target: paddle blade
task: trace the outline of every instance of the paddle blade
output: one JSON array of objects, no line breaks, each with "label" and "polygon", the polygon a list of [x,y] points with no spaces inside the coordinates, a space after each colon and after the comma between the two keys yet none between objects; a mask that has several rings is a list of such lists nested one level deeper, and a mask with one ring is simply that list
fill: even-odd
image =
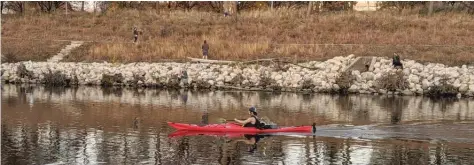
[{"label": "paddle blade", "polygon": [[218,118],[217,121],[219,123],[227,123],[227,120],[223,118]]}]

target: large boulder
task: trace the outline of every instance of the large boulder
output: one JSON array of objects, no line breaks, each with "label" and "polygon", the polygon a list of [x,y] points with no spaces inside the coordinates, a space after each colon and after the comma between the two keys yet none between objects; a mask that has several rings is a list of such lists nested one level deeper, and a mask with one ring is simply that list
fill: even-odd
[{"label": "large boulder", "polygon": [[369,81],[374,80],[374,76],[375,77],[373,73],[371,72],[365,72],[361,74],[362,80]]},{"label": "large boulder", "polygon": [[469,86],[465,84],[461,84],[459,87],[459,92],[462,92],[463,93],[468,91],[469,90]]},{"label": "large boulder", "polygon": [[474,92],[474,84],[470,84],[472,85],[469,85],[469,92]]},{"label": "large boulder", "polygon": [[348,90],[350,92],[358,92],[359,88],[357,85],[353,84],[353,86],[352,84]]},{"label": "large boulder", "polygon": [[411,74],[410,76],[409,74],[408,81],[412,83],[418,84],[420,79],[417,75]]}]

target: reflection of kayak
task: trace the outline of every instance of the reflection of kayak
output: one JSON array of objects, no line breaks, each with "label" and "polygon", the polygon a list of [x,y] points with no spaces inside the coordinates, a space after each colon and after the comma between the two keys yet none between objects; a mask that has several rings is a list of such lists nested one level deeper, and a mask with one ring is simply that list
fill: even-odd
[{"label": "reflection of kayak", "polygon": [[171,138],[175,137],[192,136],[216,136],[232,138],[237,138],[241,137],[245,135],[250,135],[269,136],[312,136],[316,134],[305,132],[281,132],[261,133],[255,133],[235,132],[226,132],[206,131],[195,131],[179,130],[167,135]]},{"label": "reflection of kayak", "polygon": [[264,133],[285,132],[305,132],[309,133],[313,131],[313,126],[306,126],[286,127],[281,127],[273,129],[262,129],[243,127],[240,125],[235,123],[217,124],[211,124],[203,126],[201,126],[194,124],[186,124],[180,123],[168,122],[168,125],[178,130],[196,131],[217,132],[229,132],[250,133]]},{"label": "reflection of kayak", "polygon": [[[245,133],[237,132],[219,132],[197,131],[191,131],[183,130],[179,130],[177,131],[172,133],[167,136],[169,137],[173,137],[190,136],[198,136],[202,135],[207,136],[220,136],[232,138],[240,137],[244,135],[245,135]],[[253,133],[251,134],[256,134],[254,133]]]}]

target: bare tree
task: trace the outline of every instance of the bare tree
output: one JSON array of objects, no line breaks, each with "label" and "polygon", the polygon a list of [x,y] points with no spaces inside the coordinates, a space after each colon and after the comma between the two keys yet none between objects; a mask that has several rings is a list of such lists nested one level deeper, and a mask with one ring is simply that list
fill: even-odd
[{"label": "bare tree", "polygon": [[[38,6],[39,6],[41,11],[47,12],[51,12],[56,10],[56,9],[61,7],[62,6],[66,4],[66,2],[58,1],[43,1],[41,2],[37,2]],[[67,5],[66,7],[68,7]]]},{"label": "bare tree", "polygon": [[216,1],[212,1],[210,2],[209,3],[209,4],[214,11],[221,12],[223,8],[222,7],[223,2]]},{"label": "bare tree", "polygon": [[308,4],[307,15],[308,17],[311,13],[313,3],[311,0]]},{"label": "bare tree", "polygon": [[433,12],[433,3],[435,2],[431,1],[430,1],[428,5],[428,15],[431,16]]},{"label": "bare tree", "polygon": [[101,13],[103,14],[107,12],[109,5],[110,2],[106,1],[101,1],[103,2],[98,2],[97,4],[99,8]]},{"label": "bare tree", "polygon": [[[7,9],[9,9],[21,14],[24,12],[25,8],[25,2],[21,2],[20,0],[20,2],[16,1],[17,2],[10,2],[6,3],[4,7]],[[2,2],[2,11],[3,9],[3,0]]]},{"label": "bare tree", "polygon": [[469,13],[474,13],[474,2],[459,2],[461,3],[465,6],[463,7],[466,7]]},{"label": "bare tree", "polygon": [[189,1],[191,2],[176,2],[177,4],[177,6],[182,7],[186,10],[190,10],[191,9],[195,6],[196,6],[197,3],[193,1]]}]

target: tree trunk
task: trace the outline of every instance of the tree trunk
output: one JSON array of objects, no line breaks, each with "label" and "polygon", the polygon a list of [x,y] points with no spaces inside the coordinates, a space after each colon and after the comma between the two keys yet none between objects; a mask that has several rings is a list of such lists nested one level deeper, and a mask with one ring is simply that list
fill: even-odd
[{"label": "tree trunk", "polygon": [[20,9],[20,13],[23,14],[24,12],[25,6],[25,2],[19,2],[21,3],[20,6],[21,4]]},{"label": "tree trunk", "polygon": [[0,12],[3,13],[4,1],[2,1],[0,2],[1,4],[1,11]]},{"label": "tree trunk", "polygon": [[433,4],[434,2],[433,1],[429,1],[428,15],[431,16],[433,11]]},{"label": "tree trunk", "polygon": [[313,1],[311,1],[308,3],[307,15],[308,17],[311,13],[313,3]]},{"label": "tree trunk", "polygon": [[85,2],[83,0],[81,6],[81,11],[84,11],[84,6]]}]

